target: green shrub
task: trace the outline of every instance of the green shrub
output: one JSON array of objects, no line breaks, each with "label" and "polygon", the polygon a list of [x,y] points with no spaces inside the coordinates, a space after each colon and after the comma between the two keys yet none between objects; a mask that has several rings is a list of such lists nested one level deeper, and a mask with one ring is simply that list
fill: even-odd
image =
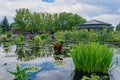
[{"label": "green shrub", "polygon": [[114,37],[110,40],[108,41],[119,42],[120,42],[120,37]]},{"label": "green shrub", "polygon": [[50,35],[46,34],[41,34],[40,36],[42,40],[48,39],[48,36]]},{"label": "green shrub", "polygon": [[19,45],[22,41],[20,37],[19,37],[15,39],[15,44]]},{"label": "green shrub", "polygon": [[62,39],[65,40],[64,36],[65,32],[63,31],[59,31],[55,33],[55,37],[58,39]]},{"label": "green shrub", "polygon": [[22,42],[23,40],[24,42],[24,36],[21,34],[18,35]]},{"label": "green shrub", "polygon": [[71,34],[71,32],[69,31],[65,31],[65,32],[64,36],[65,40],[70,40]]},{"label": "green shrub", "polygon": [[109,31],[109,33],[107,29],[103,29],[102,31],[100,30],[95,30],[91,29],[88,31],[87,29],[83,29],[81,30],[74,30],[68,31],[70,30],[56,32],[55,35],[57,39],[61,39],[66,40],[75,41],[90,42],[102,42],[100,43],[111,41],[120,41],[119,37],[120,35],[120,31],[115,31],[117,32]]},{"label": "green shrub", "polygon": [[34,37],[34,41],[35,45],[39,45],[41,41],[41,37],[37,35]]},{"label": "green shrub", "polygon": [[93,73],[98,72],[103,73],[107,73],[109,67],[113,56],[113,52],[106,46],[108,45],[101,45],[98,43],[89,43],[91,44],[83,45],[85,44],[80,44],[76,46],[76,47],[71,50],[71,54],[73,61],[74,62],[76,71],[79,71],[85,73]]},{"label": "green shrub", "polygon": [[9,31],[7,34],[7,38],[11,38],[12,36],[12,35]]},{"label": "green shrub", "polygon": [[97,40],[97,36],[99,36],[94,32],[88,32],[88,30],[84,29],[86,30],[78,30],[64,31],[60,31],[56,33],[55,34],[58,40],[59,39],[67,40],[74,41],[82,41],[86,42],[91,41],[96,41]]},{"label": "green shrub", "polygon": [[117,32],[113,32],[111,38],[110,37],[109,41],[117,42],[120,42],[120,31],[115,31]]}]

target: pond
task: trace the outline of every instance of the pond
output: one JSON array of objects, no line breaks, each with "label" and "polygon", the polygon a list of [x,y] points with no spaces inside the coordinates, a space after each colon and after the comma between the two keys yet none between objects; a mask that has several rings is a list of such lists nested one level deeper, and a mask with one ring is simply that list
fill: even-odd
[{"label": "pond", "polygon": [[[40,45],[42,46],[37,47],[33,47],[33,45],[29,44],[22,44],[19,47],[15,45],[5,46],[2,44],[0,47],[0,80],[13,80],[14,78],[14,76],[7,72],[9,71],[7,70],[11,71],[15,71],[16,67],[16,64],[19,62],[22,68],[26,66],[33,66],[37,67],[39,66],[40,68],[41,69],[34,73],[29,73],[30,75],[30,79],[33,80],[76,80],[76,78],[74,78],[75,75],[74,71],[75,67],[71,57],[70,56],[68,49],[70,49],[71,46],[69,45],[64,46],[64,51],[65,55],[54,55],[53,52],[54,54],[52,47],[54,47],[50,44]],[[119,54],[115,54],[113,58],[112,65],[111,63],[111,68],[109,70],[110,79],[113,80],[120,80],[120,76],[119,78],[120,72],[120,56]],[[118,48],[114,50],[115,53],[119,53],[120,51],[120,49]],[[36,51],[38,52],[35,52]],[[36,54],[33,54],[34,53]]]},{"label": "pond", "polygon": [[[19,54],[23,54],[21,53],[16,53],[16,49],[18,48],[16,45],[11,45],[13,46],[6,47],[3,45],[1,45],[0,50],[0,80],[13,80],[14,78],[14,76],[7,72],[9,71],[7,70],[11,71],[15,71],[16,67],[16,63],[17,65],[18,61],[21,65],[21,67],[30,66],[39,66],[41,69],[34,73],[30,73],[30,79],[33,80],[72,80],[74,76],[73,71],[74,73],[74,65],[72,59],[68,56],[69,57],[61,55],[57,56],[56,56],[50,53],[52,52],[48,50],[48,47],[47,47],[40,52],[45,52],[46,54],[43,55],[42,53],[38,56],[37,55],[35,59],[35,57],[31,57],[31,55],[24,55],[31,58],[27,59],[23,59]],[[23,49],[25,49],[25,47],[27,47],[27,45],[24,45],[24,48],[23,48],[23,45],[22,46]],[[19,51],[21,49],[19,46]],[[50,54],[48,54],[49,51]],[[46,46],[48,45],[43,45]],[[33,54],[32,56],[34,56]]]}]

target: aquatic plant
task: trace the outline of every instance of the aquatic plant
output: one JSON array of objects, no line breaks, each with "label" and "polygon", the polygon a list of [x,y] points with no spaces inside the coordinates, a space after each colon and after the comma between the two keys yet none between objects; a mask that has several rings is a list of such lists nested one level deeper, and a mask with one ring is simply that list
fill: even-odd
[{"label": "aquatic plant", "polygon": [[91,75],[91,77],[83,76],[84,77],[80,80],[101,80],[99,76],[95,75]]},{"label": "aquatic plant", "polygon": [[94,75],[96,74],[92,75],[88,76],[90,77],[86,76],[82,76],[84,77],[81,79],[79,80],[108,80],[108,77],[106,76],[102,76],[102,77],[98,75]]},{"label": "aquatic plant", "polygon": [[25,67],[22,69],[20,68],[20,64],[18,62],[17,64],[16,71],[15,72],[9,71],[8,72],[14,75],[15,79],[13,80],[31,80],[28,78],[29,76],[28,72],[35,72],[41,69],[38,67],[31,67],[27,66],[29,67]]},{"label": "aquatic plant", "polygon": [[79,44],[71,50],[71,54],[73,61],[74,62],[76,71],[90,74],[93,73],[107,73],[108,70],[113,56],[113,54],[112,50],[109,49],[107,45],[101,45],[98,43],[92,43],[88,44],[84,45],[86,44]]},{"label": "aquatic plant", "polygon": [[53,45],[54,53],[57,54],[61,54],[62,48],[64,42],[65,41],[61,40],[59,41],[58,41]]}]

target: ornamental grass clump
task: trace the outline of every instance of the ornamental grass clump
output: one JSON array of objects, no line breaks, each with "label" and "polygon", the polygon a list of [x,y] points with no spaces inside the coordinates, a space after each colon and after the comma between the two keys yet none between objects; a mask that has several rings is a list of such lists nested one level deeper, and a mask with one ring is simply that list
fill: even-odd
[{"label": "ornamental grass clump", "polygon": [[89,44],[84,45],[86,44],[79,44],[71,50],[71,54],[73,61],[74,62],[76,71],[90,74],[93,73],[107,73],[113,56],[113,53],[111,49],[109,49],[107,45],[102,45],[98,43],[91,43]]},{"label": "ornamental grass clump", "polygon": [[35,45],[39,45],[41,42],[41,37],[37,35],[34,37],[34,41]]}]

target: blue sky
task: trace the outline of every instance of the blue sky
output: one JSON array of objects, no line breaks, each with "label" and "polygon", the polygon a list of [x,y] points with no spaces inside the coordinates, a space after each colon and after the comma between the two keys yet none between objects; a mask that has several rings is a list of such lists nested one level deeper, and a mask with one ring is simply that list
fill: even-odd
[{"label": "blue sky", "polygon": [[96,19],[99,20],[107,22],[113,24],[113,26],[117,25],[120,21],[120,0],[0,0],[0,19],[1,21],[4,15],[5,15],[9,18],[9,22],[12,22],[13,20],[14,15],[15,17],[15,9],[23,8],[27,8],[31,10],[31,11],[42,12],[56,13],[63,12],[70,12],[79,14],[79,15],[88,20]]}]

